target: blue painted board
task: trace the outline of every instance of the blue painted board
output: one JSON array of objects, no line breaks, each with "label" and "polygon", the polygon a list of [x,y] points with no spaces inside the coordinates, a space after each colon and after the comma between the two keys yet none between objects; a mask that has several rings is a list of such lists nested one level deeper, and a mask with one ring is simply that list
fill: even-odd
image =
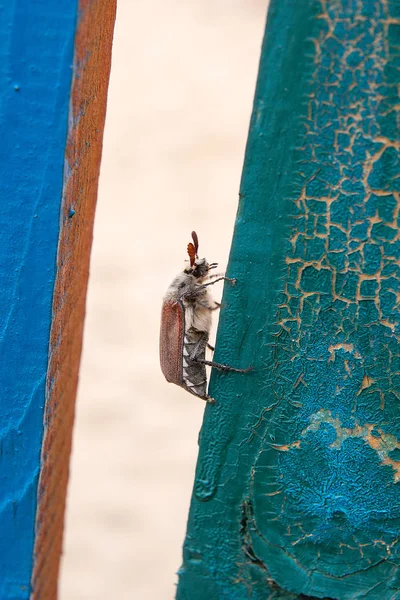
[{"label": "blue painted board", "polygon": [[29,598],[32,567],[37,486],[39,473],[49,341],[63,183],[64,157],[68,124],[68,116],[77,8],[77,0],[9,0],[0,5],[0,191],[1,205],[0,228],[0,534],[0,598],[17,600]]}]

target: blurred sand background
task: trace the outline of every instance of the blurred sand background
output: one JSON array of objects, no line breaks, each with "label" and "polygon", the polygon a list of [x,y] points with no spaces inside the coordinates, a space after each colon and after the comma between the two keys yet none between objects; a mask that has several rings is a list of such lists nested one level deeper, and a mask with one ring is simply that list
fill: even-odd
[{"label": "blurred sand background", "polygon": [[204,409],[204,403],[165,381],[160,373],[158,354],[159,316],[162,297],[173,276],[182,268],[191,229],[197,229],[201,255],[226,267],[237,204],[238,192],[268,0],[154,0],[150,1],[118,0],[118,7],[98,203],[95,226],[82,363],[78,397],[59,600],[172,600],[175,594],[176,572],[180,564],[197,454],[197,439]]}]

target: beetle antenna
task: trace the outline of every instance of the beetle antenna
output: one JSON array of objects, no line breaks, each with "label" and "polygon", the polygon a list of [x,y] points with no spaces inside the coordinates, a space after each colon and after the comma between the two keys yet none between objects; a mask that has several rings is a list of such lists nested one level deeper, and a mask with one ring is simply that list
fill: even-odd
[{"label": "beetle antenna", "polygon": [[198,249],[199,245],[197,233],[194,231],[192,231],[192,238],[194,243],[194,247],[195,249],[196,255],[198,255]]},{"label": "beetle antenna", "polygon": [[189,243],[187,247],[187,251],[190,259],[190,266],[193,267],[195,263],[196,253],[195,246],[191,243]]}]

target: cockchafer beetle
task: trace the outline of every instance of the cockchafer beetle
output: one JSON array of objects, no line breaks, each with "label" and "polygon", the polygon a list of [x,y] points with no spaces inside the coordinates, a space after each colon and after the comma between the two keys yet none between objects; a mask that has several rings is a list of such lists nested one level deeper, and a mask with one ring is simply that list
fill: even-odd
[{"label": "cockchafer beetle", "polygon": [[208,272],[216,267],[217,263],[209,264],[205,258],[198,259],[198,235],[193,230],[192,235],[193,243],[189,243],[187,249],[190,261],[190,265],[172,281],[164,297],[162,308],[160,338],[160,357],[161,369],[167,381],[175,384],[185,389],[194,395],[210,403],[216,403],[207,393],[207,385],[206,364],[223,371],[247,372],[252,369],[239,369],[205,359],[206,347],[213,349],[208,343],[212,319],[210,313],[221,306],[213,300],[208,287],[221,280],[225,280],[234,285],[236,280],[218,275],[210,276]]}]

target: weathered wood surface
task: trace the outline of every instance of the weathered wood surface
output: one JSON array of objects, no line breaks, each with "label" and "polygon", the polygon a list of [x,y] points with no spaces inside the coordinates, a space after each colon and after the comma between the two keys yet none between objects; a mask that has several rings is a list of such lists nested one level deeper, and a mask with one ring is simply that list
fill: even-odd
[{"label": "weathered wood surface", "polygon": [[11,0],[2,4],[0,24],[0,78],[3,99],[0,105],[2,220],[0,231],[0,288],[2,300],[0,304],[0,508],[0,598],[14,600],[27,599],[54,600],[57,596],[57,581],[62,539],[63,521],[76,388],[80,355],[90,248],[100,160],[116,1],[98,0],[49,1]]},{"label": "weathered wood surface", "polygon": [[211,394],[219,404],[207,407],[200,437],[200,450],[177,597],[181,600],[230,599],[268,599],[319,598],[389,600],[400,598],[400,318],[400,226],[399,131],[400,3],[396,0],[311,0],[307,2],[271,0],[243,174],[239,207],[227,275],[237,278],[237,286],[225,290],[215,360],[241,366],[254,365],[254,372],[247,375],[213,373]]}]

